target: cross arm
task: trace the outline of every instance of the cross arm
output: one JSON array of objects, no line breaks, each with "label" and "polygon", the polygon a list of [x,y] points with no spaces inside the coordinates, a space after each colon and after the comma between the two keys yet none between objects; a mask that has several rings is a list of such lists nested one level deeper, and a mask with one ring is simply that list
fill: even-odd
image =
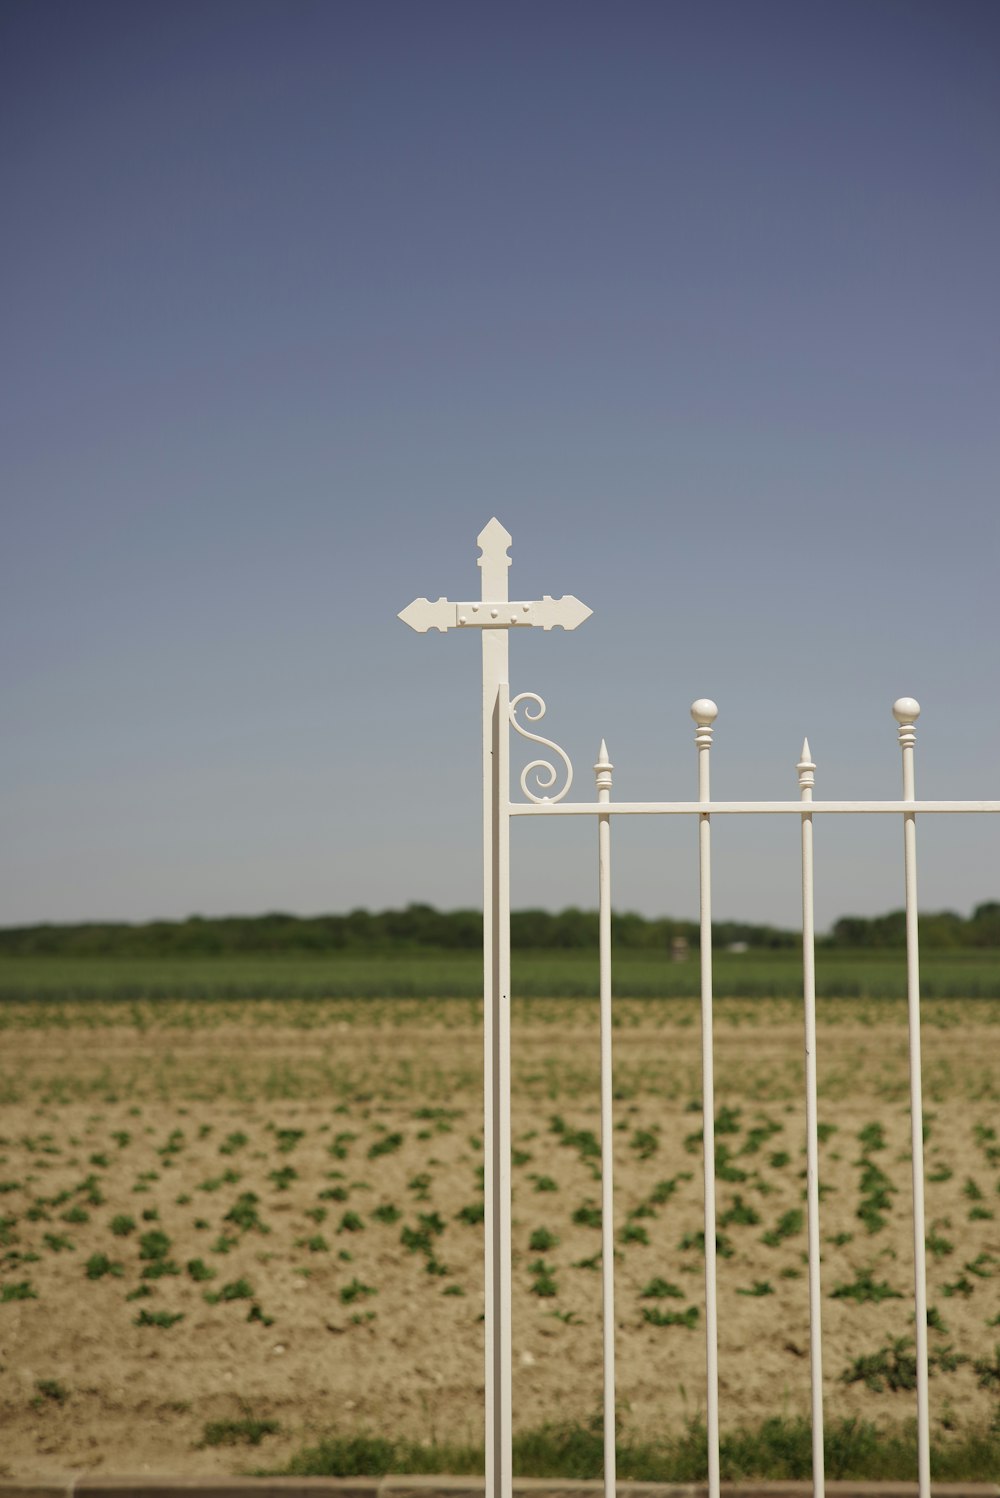
[{"label": "cross arm", "polygon": [[548,630],[556,626],[573,631],[589,617],[593,611],[573,595],[565,595],[557,599],[545,594],[540,601],[476,601],[454,603],[442,597],[433,602],[425,598],[416,598],[397,616],[416,632],[426,632],[434,628],[442,632],[454,627],[499,628],[534,626]]}]

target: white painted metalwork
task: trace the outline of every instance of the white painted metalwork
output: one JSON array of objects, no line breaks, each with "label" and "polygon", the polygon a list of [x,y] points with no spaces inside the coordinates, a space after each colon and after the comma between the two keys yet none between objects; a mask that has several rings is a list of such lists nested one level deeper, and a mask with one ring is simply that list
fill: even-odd
[{"label": "white painted metalwork", "polygon": [[[603,1414],[605,1498],[613,1498],[615,1491],[616,1430],[614,1268],[612,1009],[610,816],[601,814],[598,824],[599,844],[599,976],[601,1065],[602,1260],[603,1362]],[[602,740],[594,768],[598,803],[606,807],[610,800],[613,766],[609,759],[606,743]]]},{"label": "white painted metalwork", "polygon": [[553,763],[544,759],[537,759],[530,762],[521,770],[520,780],[522,792],[530,802],[543,805],[552,805],[562,800],[571,788],[573,777],[572,765],[564,750],[547,738],[529,731],[517,721],[517,709],[523,703],[535,703],[535,712],[528,705],[524,709],[524,716],[530,721],[537,721],[544,716],[546,709],[544,701],[534,692],[522,692],[509,702],[509,717],[511,725],[519,735],[550,750],[562,760],[566,776],[565,784],[555,796],[540,796],[533,793],[528,784],[528,776],[534,771],[537,785],[542,789],[551,789],[557,782],[559,773]]},{"label": "white painted metalwork", "polygon": [[[540,626],[547,631],[556,626],[573,630],[593,612],[572,595],[566,595],[557,600],[546,594],[541,601],[528,602],[506,601],[507,587],[491,592],[490,600],[454,604],[443,598],[431,602],[425,598],[416,599],[398,616],[418,633],[434,629],[444,632],[453,627],[507,628],[511,627]],[[485,537],[490,545],[495,544],[503,528],[495,521],[491,521],[478,539],[481,546]],[[490,526],[499,527],[491,533]],[[509,534],[505,546],[510,544]]]},{"label": "white painted metalwork", "polygon": [[[485,1370],[486,1498],[512,1498],[511,1335],[510,962],[509,773],[508,629],[523,626],[575,629],[592,611],[573,596],[512,603],[508,597],[509,532],[493,517],[478,536],[481,600],[454,604],[441,597],[434,603],[420,596],[398,614],[416,632],[478,626],[482,628],[483,875],[484,940]],[[555,784],[556,770],[545,761],[537,761],[535,767],[543,786]],[[533,694],[522,694],[517,703],[529,696],[540,709],[531,718],[542,716],[545,705]]]},{"label": "white painted metalwork", "polygon": [[[509,820],[500,813],[503,800],[509,796],[506,763],[506,686],[508,675],[508,642],[506,630],[488,630],[482,634],[483,695],[484,873],[484,1073],[485,1379],[487,1468],[490,1491],[508,1498],[512,1490],[511,1327],[511,1241],[509,931]],[[495,520],[480,535],[483,599],[506,599],[508,590],[506,549],[511,538]]]},{"label": "white painted metalwork", "polygon": [[[903,815],[913,1190],[919,1495],[930,1498],[927,1314],[916,860],[916,815],[1000,813],[1000,801],[916,801],[913,756],[918,703],[902,697],[893,706],[902,754],[903,794],[901,801],[815,801],[815,767],[806,739],[798,765],[799,801],[711,801],[709,764],[716,704],[703,698],[692,704],[698,760],[697,801],[611,803],[612,768],[603,739],[595,766],[596,798],[594,802],[567,802],[573,778],[571,760],[555,742],[527,729],[516,713],[532,724],[545,716],[545,703],[532,691],[509,697],[508,630],[522,626],[574,629],[592,614],[574,595],[523,602],[508,600],[509,534],[495,518],[480,532],[481,599],[474,602],[416,599],[398,616],[416,631],[481,628],[483,792],[486,1498],[512,1498],[510,1006],[510,822],[522,816],[597,816],[598,824],[605,1498],[615,1493],[615,1356],[613,1179],[611,822],[613,815],[698,816],[699,840],[707,1378],[706,1396],[710,1498],[719,1495],[719,1430],[711,914],[711,817],[722,815],[796,815],[801,823],[808,1240],[814,1494],[824,1498],[813,870],[814,817],[826,815]],[[524,803],[510,800],[509,752],[510,728],[555,756],[532,760],[519,775]]]},{"label": "white painted metalwork", "polygon": [[902,754],[903,799],[911,808],[904,811],[904,861],[911,1118],[915,1304],[915,1338],[917,1373],[918,1479],[921,1495],[930,1493],[930,1462],[927,1309],[920,1013],[920,1003],[916,855],[915,781],[914,768],[915,723],[921,709],[915,699],[903,697],[892,705]]},{"label": "white painted metalwork", "polygon": [[[643,802],[614,802],[608,812],[612,815],[680,815],[787,814],[802,817],[802,801],[710,802],[707,806],[700,802]],[[848,801],[815,801],[810,804],[810,815],[843,814],[900,814],[904,805],[899,801]],[[961,801],[914,801],[909,809],[915,813],[967,814],[1000,812],[1000,800]],[[584,815],[601,815],[601,808],[594,803],[575,803],[528,805],[513,803],[508,808],[509,816],[516,817],[539,814]]]},{"label": "white painted metalwork", "polygon": [[[813,825],[811,811],[803,811],[801,821],[804,1035],[806,1102],[808,1269],[809,1281],[811,1402],[814,1498],[823,1498],[825,1490],[823,1423],[819,1197],[817,1069],[816,1062],[815,959],[813,852]],[[812,801],[816,766],[811,757],[808,739],[804,739],[797,770],[802,804],[808,806]]]},{"label": "white painted metalwork", "polygon": [[[715,1172],[715,1102],[714,1083],[710,812],[701,811],[699,819],[700,977],[701,981],[704,1204],[704,1244],[706,1311],[706,1410],[709,1498],[719,1498],[720,1483],[719,1448],[716,1185]],[[718,708],[711,699],[698,699],[691,705],[691,715],[696,725],[699,801],[702,808],[710,802],[710,750]]]}]

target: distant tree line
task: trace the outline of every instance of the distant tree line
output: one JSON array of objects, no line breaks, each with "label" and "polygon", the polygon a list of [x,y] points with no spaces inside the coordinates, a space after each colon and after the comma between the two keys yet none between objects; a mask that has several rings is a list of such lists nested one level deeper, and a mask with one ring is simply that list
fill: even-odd
[{"label": "distant tree line", "polygon": [[[976,906],[970,918],[966,919],[951,911],[921,913],[919,929],[921,946],[934,949],[1000,947],[1000,901],[989,901]],[[884,915],[870,918],[851,916],[843,916],[835,923],[827,940],[828,945],[847,948],[877,948],[900,947],[905,945],[905,911],[897,910]]]},{"label": "distant tree line", "polygon": [[[427,904],[412,904],[401,910],[370,911],[360,908],[347,914],[306,917],[275,913],[253,917],[191,918],[181,921],[156,921],[142,924],[98,923],[0,928],[0,956],[48,955],[70,957],[152,957],[337,952],[474,951],[482,945],[482,916],[478,910],[439,911]],[[511,941],[515,949],[595,949],[598,942],[598,913],[571,907],[557,913],[530,909],[511,913]],[[926,948],[1000,948],[1000,900],[977,905],[970,918],[947,912],[921,914],[921,945]],[[666,950],[680,937],[695,947],[699,934],[698,923],[665,917],[648,919],[631,911],[615,915],[614,938],[617,947],[639,950]],[[875,917],[843,916],[820,942],[830,948],[865,949],[900,947],[905,944],[905,918],[902,910]],[[798,931],[729,920],[713,924],[714,943],[719,950],[741,943],[752,949],[795,949],[801,940]]]}]

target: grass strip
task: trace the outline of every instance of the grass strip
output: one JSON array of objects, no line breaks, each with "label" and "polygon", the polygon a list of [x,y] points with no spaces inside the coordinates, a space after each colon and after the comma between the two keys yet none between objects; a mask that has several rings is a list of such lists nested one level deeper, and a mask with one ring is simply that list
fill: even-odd
[{"label": "grass strip", "polygon": [[[482,991],[482,960],[475,953],[427,952],[361,955],[152,958],[0,957],[0,1002],[192,1000],[197,1002],[266,999],[464,998]],[[906,995],[905,958],[900,952],[825,951],[818,962],[816,984],[819,997],[900,998]],[[513,953],[513,990],[523,997],[595,997],[598,992],[597,952],[581,951]],[[721,951],[714,958],[715,992],[737,998],[781,997],[801,991],[801,959],[794,953],[763,951],[735,954]],[[995,951],[979,950],[923,953],[920,966],[923,998],[1000,998],[1000,959]],[[616,990],[621,997],[650,998],[691,997],[700,993],[699,962],[671,963],[666,955],[623,950],[616,957]]]},{"label": "grass strip", "polygon": [[[316,1445],[305,1447],[283,1468],[259,1473],[265,1475],[356,1477],[392,1473],[482,1475],[486,1466],[483,1445],[397,1441],[360,1432],[347,1435],[329,1434]],[[740,1426],[723,1434],[719,1448],[722,1480],[807,1480],[812,1474],[811,1425],[807,1419],[775,1417],[754,1426]],[[917,1466],[915,1421],[884,1429],[855,1417],[828,1423],[825,1434],[826,1474],[829,1479],[916,1481]],[[553,1424],[515,1434],[513,1444],[513,1474],[523,1478],[596,1479],[603,1474],[603,1440],[599,1431],[581,1424]],[[707,1473],[707,1439],[704,1424],[691,1420],[678,1435],[653,1442],[622,1435],[615,1445],[619,1480],[668,1483],[705,1481]],[[1000,1467],[1000,1422],[932,1440],[931,1467],[936,1481],[992,1481]]]}]

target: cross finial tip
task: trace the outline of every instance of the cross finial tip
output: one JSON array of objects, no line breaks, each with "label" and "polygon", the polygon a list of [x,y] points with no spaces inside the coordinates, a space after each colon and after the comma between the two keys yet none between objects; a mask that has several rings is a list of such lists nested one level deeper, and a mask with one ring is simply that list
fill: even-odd
[{"label": "cross finial tip", "polygon": [[503,551],[512,543],[512,536],[496,517],[492,517],[477,537],[477,542],[484,551],[487,547],[495,548],[502,545]]}]

